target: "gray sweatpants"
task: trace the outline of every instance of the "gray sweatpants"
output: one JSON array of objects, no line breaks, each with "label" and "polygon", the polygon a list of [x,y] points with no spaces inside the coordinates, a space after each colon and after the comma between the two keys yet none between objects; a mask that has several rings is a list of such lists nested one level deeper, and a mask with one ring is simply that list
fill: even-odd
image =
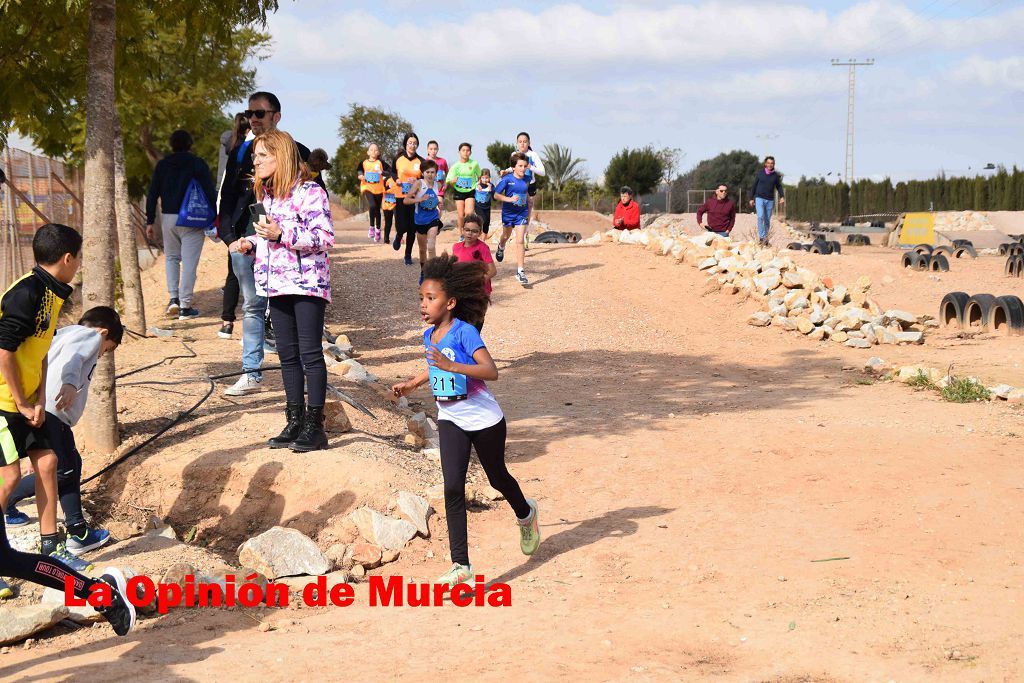
[{"label": "gray sweatpants", "polygon": [[192,307],[198,265],[205,240],[203,229],[176,226],[177,214],[160,214],[164,247],[167,289],[171,299],[179,299],[181,308]]}]

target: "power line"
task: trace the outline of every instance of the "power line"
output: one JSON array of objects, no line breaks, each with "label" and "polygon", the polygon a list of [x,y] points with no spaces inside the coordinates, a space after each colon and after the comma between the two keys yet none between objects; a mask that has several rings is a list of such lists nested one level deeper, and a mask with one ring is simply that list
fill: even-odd
[{"label": "power line", "polygon": [[854,179],[854,112],[856,68],[860,66],[871,66],[875,63],[872,58],[861,62],[851,59],[844,62],[835,59],[831,61],[832,66],[848,66],[849,72],[848,107],[845,165],[845,181],[847,186],[851,186]]}]

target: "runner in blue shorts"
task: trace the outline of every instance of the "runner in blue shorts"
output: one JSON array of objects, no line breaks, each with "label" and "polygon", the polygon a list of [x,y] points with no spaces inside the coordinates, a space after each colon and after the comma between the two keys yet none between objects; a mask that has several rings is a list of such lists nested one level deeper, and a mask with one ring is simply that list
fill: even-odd
[{"label": "runner in blue shorts", "polygon": [[516,259],[517,266],[516,279],[523,286],[529,285],[524,270],[525,256],[524,237],[529,221],[529,184],[526,178],[526,173],[529,163],[528,157],[524,154],[517,152],[511,156],[512,173],[503,177],[494,188],[493,199],[502,203],[502,220],[503,230],[495,257],[501,263],[504,258],[504,249],[513,230],[515,231]]}]

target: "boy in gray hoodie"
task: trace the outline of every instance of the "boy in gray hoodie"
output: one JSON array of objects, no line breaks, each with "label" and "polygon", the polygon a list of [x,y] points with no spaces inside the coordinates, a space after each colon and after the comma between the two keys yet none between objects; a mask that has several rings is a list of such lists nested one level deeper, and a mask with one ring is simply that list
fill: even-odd
[{"label": "boy in gray hoodie", "polygon": [[[123,337],[124,329],[118,313],[110,307],[98,306],[85,312],[77,325],[70,325],[57,330],[47,355],[46,417],[43,428],[57,457],[58,494],[67,530],[66,549],[75,555],[104,545],[109,539],[109,531],[89,527],[83,515],[80,488],[83,459],[77,449],[72,429],[84,413],[93,371],[99,358],[119,345]],[[7,526],[18,526],[29,522],[28,517],[15,509],[16,503],[35,495],[35,474],[23,477],[8,502],[6,520]]]}]

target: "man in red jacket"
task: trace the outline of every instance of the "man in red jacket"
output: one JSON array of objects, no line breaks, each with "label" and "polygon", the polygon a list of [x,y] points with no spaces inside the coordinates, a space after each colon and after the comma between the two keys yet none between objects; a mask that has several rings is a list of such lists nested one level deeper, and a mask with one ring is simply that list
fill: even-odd
[{"label": "man in red jacket", "polygon": [[[698,208],[696,216],[698,225],[705,230],[728,236],[735,224],[736,208],[735,204],[728,196],[727,186],[723,183],[718,186],[714,196],[709,198]],[[702,221],[706,214],[706,223]]]},{"label": "man in red jacket", "polygon": [[620,201],[615,210],[613,220],[613,225],[615,229],[622,229],[631,230],[640,228],[640,207],[633,199],[633,192],[631,188],[627,186],[623,186],[620,190]]}]

